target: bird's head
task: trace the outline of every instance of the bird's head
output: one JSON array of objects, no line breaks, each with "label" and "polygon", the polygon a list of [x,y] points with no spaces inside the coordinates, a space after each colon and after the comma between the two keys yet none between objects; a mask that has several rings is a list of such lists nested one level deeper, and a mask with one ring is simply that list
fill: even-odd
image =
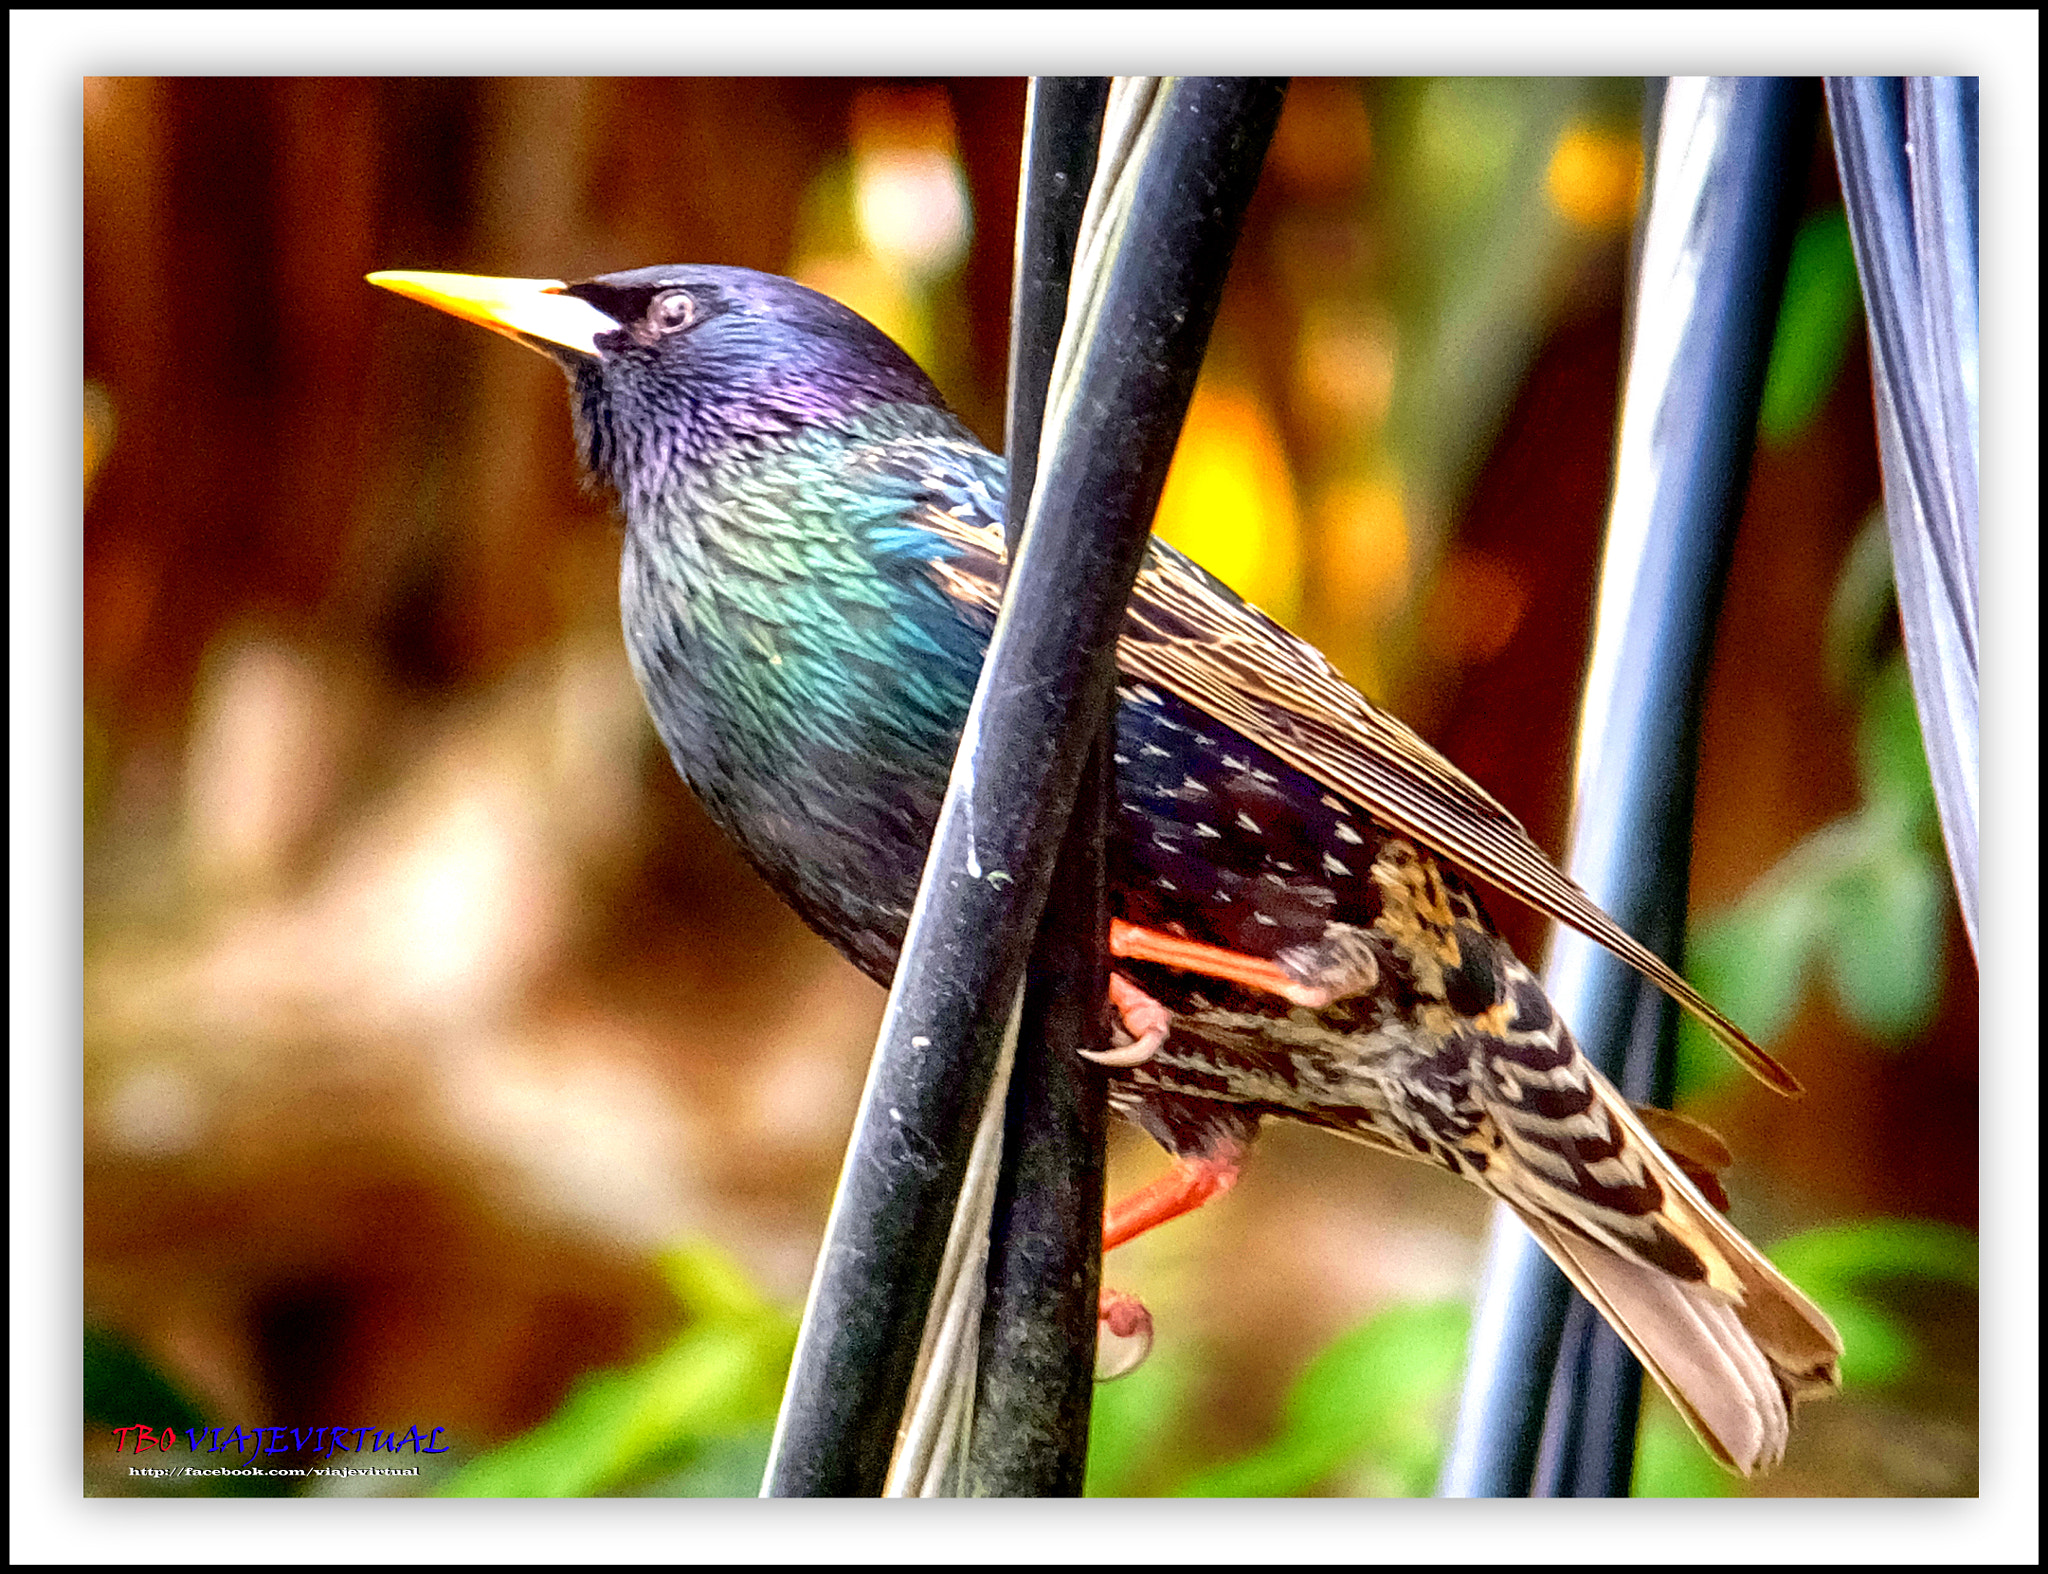
[{"label": "bird's head", "polygon": [[680,483],[691,467],[714,464],[734,447],[782,440],[811,428],[839,429],[878,404],[946,407],[938,390],[902,349],[864,318],[830,298],[782,277],[736,267],[675,265],[613,273],[573,283],[401,271],[371,274],[368,281],[497,331],[556,360],[570,376],[578,452],[592,472],[616,486],[632,519],[642,503]]}]

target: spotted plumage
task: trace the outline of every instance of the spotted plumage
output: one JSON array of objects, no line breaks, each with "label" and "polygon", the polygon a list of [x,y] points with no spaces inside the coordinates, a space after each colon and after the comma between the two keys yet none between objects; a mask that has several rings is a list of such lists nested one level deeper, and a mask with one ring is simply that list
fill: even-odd
[{"label": "spotted plumage", "polygon": [[[1510,1205],[1637,1352],[1720,1458],[1747,1472],[1782,1454],[1793,1401],[1834,1384],[1833,1328],[1703,1201],[1719,1144],[1672,1116],[1633,1112],[1586,1062],[1530,972],[1501,941],[1462,869],[1599,938],[1674,994],[1768,1082],[1797,1084],[1559,873],[1501,807],[1404,727],[1368,704],[1321,658],[1172,549],[1154,542],[1132,599],[1121,648],[1110,861],[1116,1011],[1145,1033],[1111,1064],[1112,1102],[1170,1149],[1185,1183],[1110,1221],[1121,1240],[1224,1187],[1262,1119],[1300,1120],[1463,1175]],[[380,281],[550,352],[568,371],[580,454],[623,501],[622,610],[630,660],[664,743],[713,818],[810,924],[877,980],[892,974],[960,729],[1001,598],[1003,472],[900,349],[848,310],[791,282],[731,268],[645,268],[565,287],[428,275],[379,275]]]}]

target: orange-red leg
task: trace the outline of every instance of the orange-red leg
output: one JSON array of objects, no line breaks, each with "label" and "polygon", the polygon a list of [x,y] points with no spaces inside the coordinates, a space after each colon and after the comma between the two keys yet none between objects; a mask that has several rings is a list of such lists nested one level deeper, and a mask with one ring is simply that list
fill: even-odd
[{"label": "orange-red leg", "polygon": [[[1109,945],[1112,956],[1151,962],[1252,988],[1312,1009],[1327,1005],[1334,996],[1330,990],[1302,984],[1276,963],[1112,919]],[[1103,1246],[1105,1253],[1155,1227],[1193,1211],[1235,1185],[1245,1151],[1242,1143],[1225,1141],[1201,1157],[1175,1157],[1171,1171],[1107,1210]],[[1097,1378],[1106,1381],[1135,1369],[1150,1351],[1153,1330],[1150,1315],[1139,1301],[1127,1293],[1106,1288],[1100,1293]],[[1173,1020],[1170,1012],[1131,981],[1112,972],[1109,996],[1134,1044],[1094,1058],[1113,1065],[1138,1065],[1158,1051]]]},{"label": "orange-red leg", "polygon": [[1231,1188],[1237,1180],[1245,1150],[1241,1143],[1223,1142],[1211,1153],[1197,1158],[1176,1157],[1170,1171],[1106,1211],[1103,1250],[1108,1251],[1161,1224],[1188,1213]]},{"label": "orange-red leg", "polygon": [[[1245,1149],[1242,1143],[1223,1141],[1210,1153],[1197,1158],[1176,1157],[1170,1172],[1108,1210],[1105,1221],[1103,1250],[1107,1252],[1152,1228],[1189,1212],[1235,1185]],[[1100,1291],[1096,1378],[1105,1382],[1136,1369],[1150,1352],[1153,1336],[1153,1324],[1148,1310],[1132,1295],[1106,1287]]]},{"label": "orange-red leg", "polygon": [[1110,926],[1110,952],[1115,957],[1146,961],[1246,986],[1313,1009],[1328,1005],[1333,997],[1331,990],[1302,984],[1274,961],[1213,946],[1113,919]]}]

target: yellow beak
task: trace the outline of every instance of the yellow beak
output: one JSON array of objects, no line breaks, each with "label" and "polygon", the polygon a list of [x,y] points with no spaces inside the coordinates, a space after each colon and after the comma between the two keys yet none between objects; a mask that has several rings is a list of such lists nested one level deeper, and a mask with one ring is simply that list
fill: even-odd
[{"label": "yellow beak", "polygon": [[581,298],[561,293],[567,288],[561,281],[482,277],[450,273],[390,270],[367,274],[367,282],[498,332],[538,352],[557,358],[560,349],[591,358],[597,357],[596,335],[618,331],[622,325]]}]

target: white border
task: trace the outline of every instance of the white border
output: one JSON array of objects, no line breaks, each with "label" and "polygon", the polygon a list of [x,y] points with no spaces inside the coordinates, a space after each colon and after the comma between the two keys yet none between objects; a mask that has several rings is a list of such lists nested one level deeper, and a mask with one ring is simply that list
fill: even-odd
[{"label": "white border", "polygon": [[[1693,1561],[2030,1561],[2038,1552],[2038,263],[2038,16],[2030,12],[1624,12],[804,12],[15,12],[10,14],[11,382],[10,568],[11,1556],[21,1561],[745,1561],[798,1558],[838,1561]],[[624,1501],[525,1504],[87,1501],[78,1497],[80,892],[79,867],[80,566],[78,465],[80,78],[87,73],[767,73],[1286,72],[1323,74],[1935,71],[1982,78],[1984,577],[1984,1119],[1984,1496],[1980,1501],[1589,1504],[1164,1503],[847,1505]]]}]

